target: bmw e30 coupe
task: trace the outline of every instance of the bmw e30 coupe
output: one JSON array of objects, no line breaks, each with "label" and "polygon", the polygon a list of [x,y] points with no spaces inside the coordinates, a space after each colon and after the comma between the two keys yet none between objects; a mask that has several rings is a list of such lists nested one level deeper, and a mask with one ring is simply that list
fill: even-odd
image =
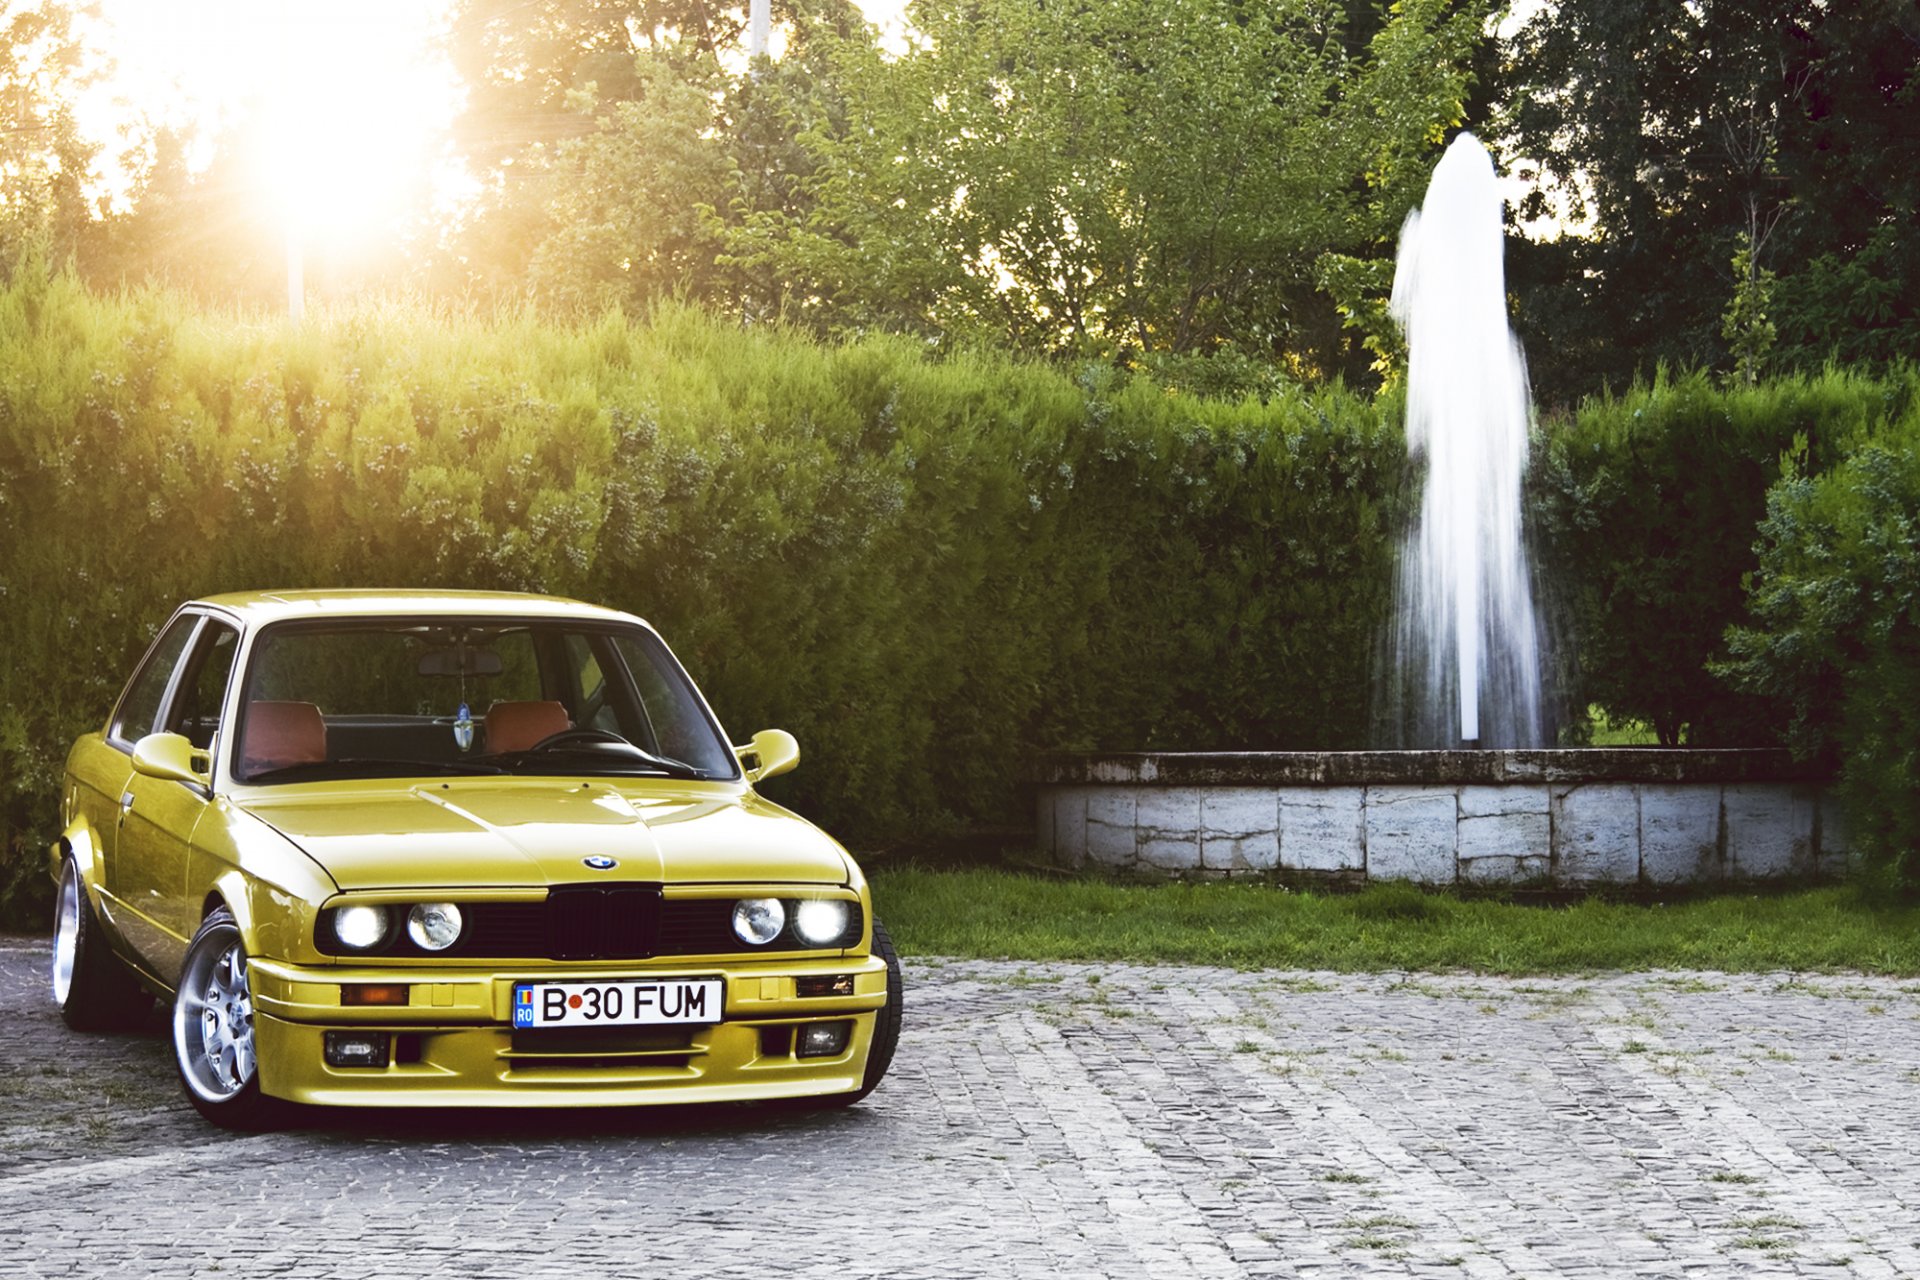
[{"label": "bmw e30 coupe", "polygon": [[805,1098],[849,1104],[872,1091],[892,1061],[901,1021],[901,968],[855,861],[824,832],[757,794],[753,784],[794,767],[800,751],[790,734],[767,730],[736,748],[661,637],[639,618],[570,600],[499,593],[310,591],[216,596],[182,605],[152,643],[102,730],[80,738],[67,760],[62,835],[50,852],[57,888],[52,990],[66,1023],[78,1030],[115,1026],[154,994],[170,1007],[174,1054],[188,1098],[212,1122],[241,1129],[271,1124],[284,1105],[585,1106]]}]

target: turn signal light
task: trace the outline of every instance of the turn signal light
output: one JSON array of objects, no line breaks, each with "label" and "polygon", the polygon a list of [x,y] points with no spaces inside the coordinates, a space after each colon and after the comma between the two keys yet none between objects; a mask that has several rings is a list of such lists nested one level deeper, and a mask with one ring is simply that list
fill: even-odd
[{"label": "turn signal light", "polygon": [[850,974],[830,975],[800,976],[795,979],[797,996],[805,998],[812,997],[851,996],[855,993],[854,976]]},{"label": "turn signal light", "polygon": [[405,984],[378,985],[374,984],[352,984],[341,986],[341,1005],[346,1006],[406,1006],[410,999],[410,987]]}]

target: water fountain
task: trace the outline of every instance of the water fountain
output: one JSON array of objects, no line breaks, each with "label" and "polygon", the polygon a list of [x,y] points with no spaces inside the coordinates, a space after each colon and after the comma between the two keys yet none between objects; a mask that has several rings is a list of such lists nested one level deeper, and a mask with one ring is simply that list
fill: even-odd
[{"label": "water fountain", "polygon": [[1397,745],[1418,748],[1543,746],[1539,633],[1523,536],[1522,483],[1527,459],[1529,404],[1524,355],[1508,325],[1503,260],[1502,198],[1490,156],[1471,134],[1461,133],[1434,170],[1424,204],[1406,217],[1390,306],[1407,334],[1406,432],[1410,456],[1426,469],[1419,513],[1406,538],[1398,571],[1396,612],[1389,645],[1388,721]]},{"label": "water fountain", "polygon": [[1400,879],[1429,884],[1663,885],[1835,874],[1844,866],[1844,840],[1824,779],[1779,750],[1550,749],[1542,710],[1540,629],[1522,536],[1529,405],[1524,359],[1506,318],[1501,198],[1489,154],[1463,133],[1438,162],[1422,208],[1407,217],[1391,301],[1409,342],[1406,425],[1410,459],[1424,471],[1420,505],[1397,571],[1397,611],[1378,678],[1388,742],[1400,749],[1350,752],[1101,753],[1047,756],[1035,767],[1037,844],[1063,864],[1150,875],[1260,875],[1298,881]]}]

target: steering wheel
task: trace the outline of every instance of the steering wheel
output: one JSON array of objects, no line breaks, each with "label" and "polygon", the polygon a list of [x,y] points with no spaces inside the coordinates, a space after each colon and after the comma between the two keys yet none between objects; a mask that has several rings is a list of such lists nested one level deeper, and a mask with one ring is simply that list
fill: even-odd
[{"label": "steering wheel", "polygon": [[586,727],[574,727],[551,734],[524,749],[527,754],[536,753],[571,744],[595,744],[631,747],[631,743],[619,734],[604,730]]}]

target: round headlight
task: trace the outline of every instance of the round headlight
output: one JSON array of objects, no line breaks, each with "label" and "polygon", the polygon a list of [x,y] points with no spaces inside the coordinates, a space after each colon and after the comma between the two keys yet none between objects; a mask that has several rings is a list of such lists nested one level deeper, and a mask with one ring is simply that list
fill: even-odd
[{"label": "round headlight", "polygon": [[459,938],[462,927],[462,913],[456,905],[449,903],[427,903],[413,906],[409,912],[407,928],[409,937],[420,948],[430,951],[441,951],[453,945]]},{"label": "round headlight", "polygon": [[769,898],[740,900],[736,905],[732,917],[734,931],[741,940],[756,946],[766,945],[778,937],[785,926],[786,912],[781,900]]},{"label": "round headlight", "polygon": [[388,907],[375,905],[354,905],[339,908],[333,916],[333,931],[336,938],[343,946],[355,950],[369,950],[383,942],[388,935],[390,923]]},{"label": "round headlight", "polygon": [[837,942],[845,932],[850,916],[848,903],[841,900],[817,899],[798,902],[794,914],[794,930],[799,939],[808,945],[822,947]]}]

